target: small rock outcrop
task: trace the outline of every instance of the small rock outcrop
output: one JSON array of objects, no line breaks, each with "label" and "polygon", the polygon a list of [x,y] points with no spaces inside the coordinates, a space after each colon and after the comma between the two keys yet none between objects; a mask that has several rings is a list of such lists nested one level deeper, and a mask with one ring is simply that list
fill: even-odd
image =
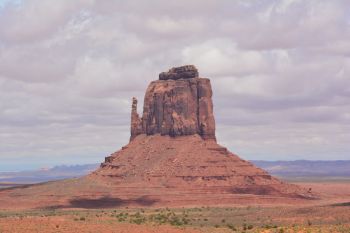
[{"label": "small rock outcrop", "polygon": [[159,80],[166,80],[173,79],[171,80],[186,79],[195,78],[199,76],[197,68],[193,65],[185,65],[187,66],[175,67],[171,68],[168,72],[163,72],[159,74]]},{"label": "small rock outcrop", "polygon": [[159,76],[159,80],[151,82],[147,89],[144,100],[143,115],[139,119],[136,108],[137,100],[133,98],[131,122],[131,140],[140,134],[154,135],[155,134],[168,135],[174,137],[178,136],[199,134],[204,139],[215,139],[215,121],[213,113],[212,90],[210,80],[206,78],[199,78],[197,68],[191,64],[187,66],[177,67],[171,69],[167,72],[162,72]]}]

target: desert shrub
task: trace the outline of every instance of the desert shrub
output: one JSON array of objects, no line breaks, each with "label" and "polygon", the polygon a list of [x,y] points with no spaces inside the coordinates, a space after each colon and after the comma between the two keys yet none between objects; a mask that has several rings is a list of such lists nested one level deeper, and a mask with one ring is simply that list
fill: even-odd
[{"label": "desert shrub", "polygon": [[140,225],[141,224],[147,221],[146,220],[145,218],[134,218],[136,219],[131,219],[130,222],[133,223]]},{"label": "desert shrub", "polygon": [[237,230],[234,225],[230,224],[227,224],[227,227],[233,231],[237,231]]},{"label": "desert shrub", "polygon": [[123,217],[118,217],[118,221],[121,222],[123,222],[127,220]]},{"label": "desert shrub", "polygon": [[173,216],[170,220],[170,224],[174,226],[179,226],[183,225],[183,223],[176,215],[174,218]]},{"label": "desert shrub", "polygon": [[128,213],[124,213],[122,212],[117,215],[114,216],[119,220],[117,221],[122,222],[126,221],[129,215]]},{"label": "desert shrub", "polygon": [[185,217],[183,217],[182,220],[183,224],[185,225],[189,224],[190,220]]},{"label": "desert shrub", "polygon": [[87,219],[84,217],[80,217],[79,221],[80,220],[81,221],[85,221]]},{"label": "desert shrub", "polygon": [[158,224],[166,224],[164,223],[168,222],[169,218],[169,216],[165,214],[161,213],[159,213],[155,215],[150,215],[149,218],[150,221],[155,222]]},{"label": "desert shrub", "polygon": [[145,222],[146,222],[146,218],[139,213],[141,212],[137,212],[133,215],[130,215],[130,223],[141,224]]}]

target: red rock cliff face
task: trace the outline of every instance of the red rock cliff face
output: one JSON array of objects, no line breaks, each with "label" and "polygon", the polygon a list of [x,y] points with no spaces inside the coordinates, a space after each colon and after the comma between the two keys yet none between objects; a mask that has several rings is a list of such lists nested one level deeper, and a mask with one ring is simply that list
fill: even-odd
[{"label": "red rock cliff face", "polygon": [[192,204],[196,203],[212,203],[221,204],[230,202],[237,204],[244,194],[249,194],[248,199],[250,204],[252,195],[258,197],[263,195],[293,198],[307,198],[311,197],[308,191],[294,185],[286,184],[250,163],[241,159],[236,155],[216,143],[215,136],[215,123],[213,114],[212,91],[209,79],[198,77],[198,70],[193,66],[185,66],[171,69],[160,74],[160,80],[151,82],[146,91],[142,117],[137,114],[137,100],[133,98],[131,120],[131,142],[118,151],[105,158],[105,162],[101,164],[100,168],[89,176],[92,180],[107,184],[111,187],[115,187],[118,198],[126,197],[135,199],[146,196],[156,197],[160,202],[172,204],[174,200],[180,203]]},{"label": "red rock cliff face", "polygon": [[199,78],[197,69],[193,66],[184,66],[173,68],[166,72],[162,72],[159,76],[160,80],[151,82],[146,91],[142,118],[139,118],[136,111],[135,99],[133,100],[131,130],[131,140],[136,136],[140,134],[155,135],[153,134],[169,135],[173,137],[184,135],[191,135],[198,134],[204,139],[215,139],[215,122],[213,113],[212,92],[210,80],[206,78]]},{"label": "red rock cliff face", "polygon": [[132,104],[131,121],[131,136],[130,140],[133,140],[137,135],[142,134],[143,130],[142,129],[142,123],[137,112],[137,100],[138,99],[134,98],[132,100]]}]

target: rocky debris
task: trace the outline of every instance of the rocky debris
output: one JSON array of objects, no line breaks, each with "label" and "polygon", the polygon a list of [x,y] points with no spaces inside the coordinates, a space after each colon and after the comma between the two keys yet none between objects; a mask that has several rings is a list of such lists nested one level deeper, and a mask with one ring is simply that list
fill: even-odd
[{"label": "rocky debris", "polygon": [[193,65],[186,65],[184,66],[171,68],[168,72],[163,72],[159,74],[159,80],[167,80],[172,79],[170,80],[187,79],[194,78],[198,77],[198,72],[197,68]]},{"label": "rocky debris", "polygon": [[[135,99],[133,99],[131,129],[131,140],[140,134],[155,135],[153,134],[169,135],[173,137],[187,135],[199,134],[204,139],[215,139],[215,121],[213,113],[212,92],[210,80],[206,78],[191,78],[189,79],[180,79],[176,80],[170,79],[164,79],[151,82],[146,91],[142,118],[139,118],[136,111]],[[186,73],[197,73],[193,76],[199,75],[197,69],[193,66],[185,66],[177,68],[172,68],[168,73],[180,75]]]}]

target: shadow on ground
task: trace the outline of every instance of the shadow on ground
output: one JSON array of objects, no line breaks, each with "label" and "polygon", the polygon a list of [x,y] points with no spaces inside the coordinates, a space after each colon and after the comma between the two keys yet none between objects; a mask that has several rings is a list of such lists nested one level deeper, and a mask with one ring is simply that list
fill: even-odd
[{"label": "shadow on ground", "polygon": [[333,204],[330,206],[350,206],[350,202],[345,202],[343,203],[339,203]]},{"label": "shadow on ground", "polygon": [[106,196],[108,197],[102,197],[97,199],[81,198],[74,199],[70,200],[68,205],[60,205],[47,207],[47,209],[52,209],[73,208],[95,209],[109,208],[113,208],[127,206],[151,206],[157,202],[158,202],[158,200],[150,198],[146,196],[134,199],[123,199],[114,197],[110,197]]},{"label": "shadow on ground", "polygon": [[32,187],[42,186],[49,183],[56,182],[54,181],[50,181],[46,182],[31,184],[15,184],[10,187],[4,187],[0,189],[0,192],[4,192],[14,190],[20,190]]}]

